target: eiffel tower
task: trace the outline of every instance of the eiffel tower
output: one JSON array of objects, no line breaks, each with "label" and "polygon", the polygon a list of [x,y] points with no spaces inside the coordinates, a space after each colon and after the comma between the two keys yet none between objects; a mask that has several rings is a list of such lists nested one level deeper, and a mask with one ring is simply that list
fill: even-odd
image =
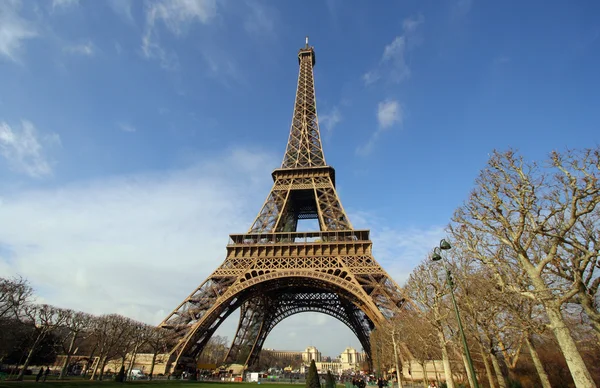
[{"label": "eiffel tower", "polygon": [[[274,184],[261,209],[247,233],[230,235],[224,262],[176,308],[167,316],[160,326],[170,331],[175,341],[171,349],[167,372],[194,368],[194,362],[218,327],[230,314],[240,308],[240,317],[236,333],[224,363],[251,366],[257,360],[265,340],[273,328],[286,317],[303,312],[320,312],[338,319],[352,330],[370,359],[370,332],[405,304],[405,300],[399,287],[374,259],[368,230],[354,230],[335,190],[335,169],[326,163],[321,142],[317,114],[313,74],[315,59],[314,47],[309,46],[307,37],[305,46],[298,51],[299,77],[290,134],[282,166],[272,172]],[[298,220],[317,219],[321,230],[310,232],[297,232]]]}]

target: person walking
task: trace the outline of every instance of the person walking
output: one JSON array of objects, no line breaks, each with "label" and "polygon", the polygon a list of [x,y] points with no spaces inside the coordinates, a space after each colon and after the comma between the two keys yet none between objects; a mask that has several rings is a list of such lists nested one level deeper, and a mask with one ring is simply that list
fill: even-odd
[{"label": "person walking", "polygon": [[379,378],[377,382],[378,388],[383,388],[384,384],[383,379],[381,378]]},{"label": "person walking", "polygon": [[43,379],[42,382],[45,382],[50,371],[49,367],[47,367],[43,375]]},{"label": "person walking", "polygon": [[34,381],[38,382],[39,382],[39,381],[42,376],[44,372],[44,369],[45,368],[41,367],[36,376],[36,380]]}]

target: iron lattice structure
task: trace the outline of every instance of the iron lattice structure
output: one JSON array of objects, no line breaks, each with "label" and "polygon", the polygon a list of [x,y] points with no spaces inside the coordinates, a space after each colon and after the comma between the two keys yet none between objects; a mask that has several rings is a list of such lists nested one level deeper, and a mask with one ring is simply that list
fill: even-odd
[{"label": "iron lattice structure", "polygon": [[[239,324],[225,362],[252,365],[257,359],[263,344],[271,330],[283,319],[294,314],[311,311],[324,313],[336,318],[348,326],[356,335],[366,353],[370,356],[369,334],[372,330],[404,305],[405,300],[399,287],[372,256],[372,246],[368,230],[354,230],[340,202],[335,187],[335,170],[326,164],[320,137],[316,105],[313,73],[315,51],[307,45],[298,52],[299,76],[290,135],[282,165],[272,173],[274,184],[261,210],[247,233],[230,235],[226,258],[222,264],[159,325],[171,332],[175,341],[170,353],[170,368],[177,370],[190,367],[221,323],[234,311],[240,308]],[[297,222],[302,219],[317,219],[321,230],[313,232],[297,232]]]}]

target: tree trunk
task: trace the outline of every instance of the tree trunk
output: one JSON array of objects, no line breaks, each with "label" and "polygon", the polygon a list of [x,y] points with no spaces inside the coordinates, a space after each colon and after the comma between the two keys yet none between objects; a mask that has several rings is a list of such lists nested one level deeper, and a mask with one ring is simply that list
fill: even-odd
[{"label": "tree trunk", "polygon": [[440,385],[439,381],[439,377],[436,365],[436,360],[432,360],[433,365],[434,369],[436,385]]},{"label": "tree trunk", "polygon": [[490,388],[495,388],[495,385],[488,358],[485,351],[484,350],[483,346],[480,341],[475,341],[478,343],[483,361]]},{"label": "tree trunk", "polygon": [[29,351],[26,359],[17,377],[17,380],[21,381],[31,361],[34,352],[37,348],[40,342],[44,337],[45,336],[45,332],[40,332],[42,333],[39,333]]},{"label": "tree trunk", "polygon": [[126,380],[131,376],[131,372],[133,368],[137,354],[138,347],[136,346],[133,351],[131,360],[130,361],[129,366],[127,371]]},{"label": "tree trunk", "polygon": [[67,351],[66,354],[65,360],[61,369],[60,376],[59,374],[59,379],[63,379],[66,373],[67,368],[72,354],[73,349],[77,336],[77,332],[73,332],[73,335]]},{"label": "tree trunk", "polygon": [[546,306],[545,310],[549,319],[551,328],[556,338],[561,351],[564,356],[570,372],[577,388],[596,388],[597,386],[591,376],[579,352],[568,328],[565,323],[560,310],[559,306]]},{"label": "tree trunk", "polygon": [[426,388],[427,388],[428,384],[428,379],[426,367],[426,361],[425,361],[421,363],[420,364],[422,368],[423,374],[423,386]]},{"label": "tree trunk", "polygon": [[447,386],[447,388],[455,388],[452,376],[452,372],[448,356],[448,353],[445,340],[443,331],[440,329],[438,329],[438,338],[440,343],[440,347],[442,352],[442,356],[444,368],[444,372]]},{"label": "tree trunk", "polygon": [[528,336],[526,336],[525,341],[530,353],[532,360],[540,379],[543,388],[552,388],[547,374],[545,371],[541,361],[537,352],[530,340]]},{"label": "tree trunk", "polygon": [[392,339],[394,354],[396,369],[396,373],[398,381],[398,388],[403,388],[403,385],[401,379],[402,371],[402,367],[399,361],[397,346],[397,343],[395,337],[395,331],[396,330],[392,331]]},{"label": "tree trunk", "polygon": [[465,369],[465,372],[467,376],[469,382],[469,386],[472,388],[476,387],[475,386],[475,384],[473,380],[473,376],[471,375],[467,359],[464,353],[464,352],[461,351],[460,354],[461,358],[462,358]]},{"label": "tree trunk", "polygon": [[490,356],[492,363],[498,382],[499,387],[502,388],[506,388],[506,382],[503,375],[502,374],[499,362],[498,361],[496,354],[494,352],[490,351]]},{"label": "tree trunk", "polygon": [[[98,368],[102,358],[102,352],[101,352],[97,363],[95,363],[93,358],[92,359],[91,357],[93,369],[92,374],[89,379],[93,381],[97,373]],[[95,367],[94,365],[95,364]]]},{"label": "tree trunk", "polygon": [[88,358],[88,362],[87,362],[85,371],[83,375],[86,377],[90,368],[93,364],[94,355],[97,349],[97,345],[95,345],[91,352],[89,357]]},{"label": "tree trunk", "polygon": [[155,353],[154,351],[153,355],[150,369],[149,376],[149,380],[152,380],[153,378],[153,372],[157,355],[156,351]]},{"label": "tree trunk", "polygon": [[98,379],[101,381],[103,380],[104,372],[105,367],[108,360],[108,356],[104,356],[101,362],[100,370]]}]

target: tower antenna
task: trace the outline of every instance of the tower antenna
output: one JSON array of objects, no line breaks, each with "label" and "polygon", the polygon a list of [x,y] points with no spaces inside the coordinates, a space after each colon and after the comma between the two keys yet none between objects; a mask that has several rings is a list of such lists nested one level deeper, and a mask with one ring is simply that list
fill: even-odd
[{"label": "tower antenna", "polygon": [[306,48],[310,47],[308,45],[309,38],[307,35],[305,38]]}]

